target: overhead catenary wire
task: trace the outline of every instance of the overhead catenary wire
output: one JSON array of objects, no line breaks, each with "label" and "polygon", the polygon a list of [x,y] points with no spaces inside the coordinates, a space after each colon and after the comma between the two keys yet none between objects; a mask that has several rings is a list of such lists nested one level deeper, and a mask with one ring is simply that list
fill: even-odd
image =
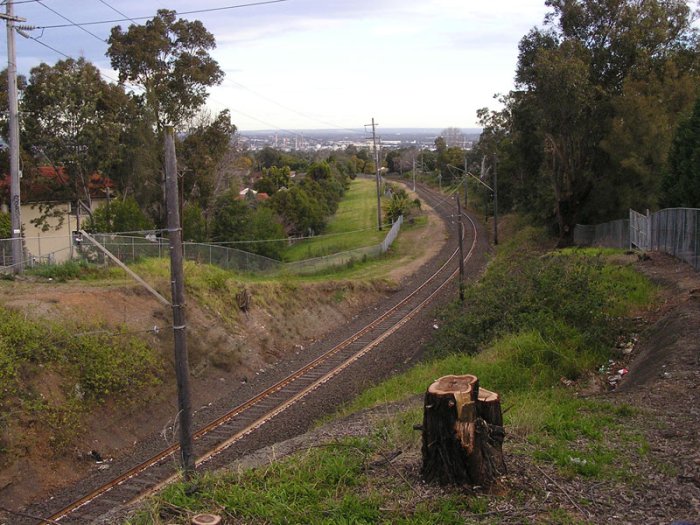
[{"label": "overhead catenary wire", "polygon": [[124,17],[129,20],[134,21],[132,22],[137,23],[135,19],[130,17],[110,4],[104,0],[98,0],[98,1],[118,14]]},{"label": "overhead catenary wire", "polygon": [[58,16],[63,19],[70,23],[71,26],[77,27],[86,33],[90,35],[101,42],[106,43],[106,40],[78,24],[54,9],[48,6],[41,0],[37,0],[37,3]]},{"label": "overhead catenary wire", "polygon": [[[261,1],[211,8],[182,11],[175,11],[176,16],[180,16],[192,14],[197,14],[244,8],[283,3],[291,0],[265,0]],[[64,24],[59,24],[36,26],[42,29],[49,29],[64,28],[74,26],[84,26],[108,24],[130,21],[147,20],[152,19],[152,16],[140,16],[138,17],[128,17],[120,19],[114,19],[95,21]]]},{"label": "overhead catenary wire", "polygon": [[354,130],[320,119],[318,119],[307,114],[285,105],[273,99],[255,91],[237,81],[231,81],[229,82],[259,97],[280,107],[281,108],[296,114],[309,120],[315,121],[322,124],[330,126],[333,128],[346,131],[353,133],[357,133],[358,130]]},{"label": "overhead catenary wire", "polygon": [[[114,7],[104,0],[97,0],[125,18],[82,23],[74,21],[43,3],[44,0],[30,0],[34,3],[37,3],[69,22],[65,24],[45,25],[35,25],[31,28],[41,30],[42,34],[38,38],[30,35],[23,35],[44,47],[68,59],[76,59],[69,54],[41,40],[45,29],[72,27],[77,27],[99,41],[105,43],[105,39],[86,29],[82,26],[106,23],[115,23],[125,21],[131,21],[135,23],[139,20],[151,20],[152,16],[131,17]],[[210,101],[218,103],[236,113],[266,125],[272,130],[303,138],[303,140],[323,145],[323,141],[292,130],[286,129],[268,121],[263,120],[209,97]],[[233,81],[234,84],[280,107],[310,120],[318,122],[336,129],[344,130],[354,133],[358,131],[316,118],[287,106],[255,91],[240,83]],[[178,15],[194,14],[280,3],[289,0],[267,0],[269,1],[256,2],[203,9],[175,12]],[[143,91],[144,87],[138,84],[122,82],[100,71],[102,77],[112,82],[124,85],[129,88]]]}]

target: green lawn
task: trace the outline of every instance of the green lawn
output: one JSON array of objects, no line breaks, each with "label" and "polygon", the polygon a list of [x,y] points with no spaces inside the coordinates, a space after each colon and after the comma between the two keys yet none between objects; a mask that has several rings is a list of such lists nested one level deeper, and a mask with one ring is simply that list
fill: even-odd
[{"label": "green lawn", "polygon": [[289,262],[337,253],[380,243],[386,234],[387,230],[380,232],[376,230],[377,221],[376,200],[376,187],[374,181],[355,179],[351,184],[339,206],[337,213],[331,218],[324,234],[316,238],[302,241],[290,246],[283,255],[283,260]]}]

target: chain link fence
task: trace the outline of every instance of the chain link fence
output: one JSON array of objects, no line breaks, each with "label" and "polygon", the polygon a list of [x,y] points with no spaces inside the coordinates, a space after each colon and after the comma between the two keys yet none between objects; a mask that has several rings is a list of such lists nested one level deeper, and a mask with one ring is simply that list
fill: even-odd
[{"label": "chain link fence", "polygon": [[12,239],[0,239],[0,267],[12,267],[14,263],[12,256]]},{"label": "chain link fence", "polygon": [[593,226],[587,225],[577,225],[574,231],[574,242],[580,246],[598,246],[618,248],[633,248],[664,252],[691,264],[695,270],[700,270],[700,208],[669,208],[653,213],[642,214],[630,209],[630,218]]},{"label": "chain link fence", "polygon": [[[215,265],[225,269],[246,272],[270,272],[279,270],[283,263],[279,261],[238,249],[217,245],[189,242],[184,242],[183,247],[183,255],[185,260]],[[169,257],[169,247],[168,238],[131,236],[98,233],[91,236],[122,262],[128,264],[147,258],[164,258]],[[80,249],[83,257],[95,262],[104,262],[104,255],[85,241]]]},{"label": "chain link fence", "polygon": [[397,237],[403,222],[403,216],[400,216],[394,223],[383,241],[379,244],[315,258],[302,260],[284,264],[284,271],[296,274],[301,274],[314,273],[328,268],[337,267],[363,261],[369,258],[377,257],[386,252]]},{"label": "chain link fence", "polygon": [[630,231],[628,218],[595,225],[576,225],[574,232],[574,243],[579,246],[594,246],[618,248],[625,248],[629,247],[630,238],[629,233]]},{"label": "chain link fence", "polygon": [[[42,265],[50,265],[59,262],[64,262],[71,259],[73,255],[73,247],[63,237],[49,236],[41,237],[22,237],[22,255],[21,266],[31,268]],[[13,239],[8,238],[6,239],[0,239],[0,273],[12,273],[19,262],[15,263],[12,253],[12,247]],[[64,242],[58,243],[63,247],[49,251],[41,251],[42,242],[49,244],[51,250],[52,241],[57,239]],[[38,247],[38,253],[31,252],[27,247],[29,245]]]},{"label": "chain link fence", "polygon": [[[234,248],[210,244],[187,242],[183,243],[184,260],[215,265],[228,270],[257,273],[273,273],[284,272],[294,274],[308,274],[376,257],[386,252],[397,237],[403,222],[403,216],[395,222],[382,243],[330,255],[287,263]],[[169,258],[169,247],[167,238],[152,236],[143,236],[96,233],[91,236],[125,265],[147,258]],[[77,235],[75,245],[59,251],[70,250],[70,258],[77,258],[100,264],[106,264],[104,253],[88,241]],[[11,239],[0,239],[0,271],[11,272],[13,268],[11,245]],[[24,266],[32,267],[41,264],[54,264],[57,260],[56,253],[49,253],[40,257],[25,253]]]}]

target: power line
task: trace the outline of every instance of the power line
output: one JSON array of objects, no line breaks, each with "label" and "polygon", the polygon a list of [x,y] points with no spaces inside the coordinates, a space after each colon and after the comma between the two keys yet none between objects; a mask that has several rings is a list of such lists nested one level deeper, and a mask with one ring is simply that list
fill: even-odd
[{"label": "power line", "polygon": [[306,137],[301,133],[286,129],[264,120],[260,119],[238,109],[231,107],[223,102],[216,99],[210,97],[209,99],[210,101],[218,103],[234,112],[256,121],[264,124],[274,130],[289,134],[295,136],[301,137],[304,140],[308,140],[322,145],[323,141],[312,137]]},{"label": "power line", "polygon": [[[263,1],[225,6],[214,8],[175,12],[176,16],[214,12],[250,7],[282,3],[290,0],[265,0]],[[140,17],[129,17],[120,19],[116,19],[77,23],[48,25],[42,26],[36,26],[42,29],[49,29],[64,28],[74,26],[84,26],[116,23],[121,22],[143,20],[148,20],[154,18],[151,16],[142,16]],[[35,0],[39,2],[42,0]]]},{"label": "power line", "polygon": [[136,20],[130,17],[124,13],[120,11],[104,0],[97,0],[101,3],[125,18],[134,22],[136,22]]},{"label": "power line", "polygon": [[[25,33],[22,35],[29,39],[34,41],[40,45],[68,59],[77,60],[72,56],[42,41],[38,38]],[[106,74],[97,68],[98,72],[102,77],[115,83],[116,84],[122,84],[132,89],[139,90],[144,90],[146,89],[137,84],[127,83],[120,83],[117,79]],[[42,0],[33,0],[38,2]]]},{"label": "power line", "polygon": [[28,38],[47,48],[56,53],[66,58],[70,59],[74,58],[69,55],[53,47],[52,46],[41,41],[37,38],[30,35],[27,35],[27,39]]},{"label": "power line", "polygon": [[[76,60],[75,58],[44,42],[43,42],[37,38],[27,34],[27,38],[28,38],[47,48],[56,53],[68,59]],[[113,78],[98,69],[98,73],[103,77],[116,83],[119,83],[117,79]],[[142,89],[140,86],[132,85],[129,86],[135,88]]]},{"label": "power line", "polygon": [[[295,136],[301,137],[302,139],[321,144],[324,141],[311,137],[306,137],[302,134],[297,132],[282,128],[272,123],[265,121],[247,113],[229,106],[223,102],[210,97],[209,100],[218,103],[234,112],[261,123],[275,130]],[[26,37],[34,41],[44,47],[68,59],[76,60],[74,57],[42,41],[38,38],[25,34]],[[145,88],[139,84],[125,83],[121,83],[130,88],[143,91]],[[118,80],[106,74],[98,69],[98,71],[102,77],[115,83],[120,84]],[[35,28],[40,29],[40,26],[34,26]],[[42,0],[32,0],[38,2]]]},{"label": "power line", "polygon": [[[126,21],[133,21],[151,19],[151,16],[137,17],[130,17],[117,9],[104,0],[97,0],[125,18],[97,22],[77,23],[53,9],[45,5],[42,0],[24,0],[24,2],[36,2],[70,23],[47,26],[33,26],[34,28],[42,30],[54,28],[77,27],[102,42],[107,41],[81,26]],[[317,119],[294,109],[286,106],[235,81],[233,83],[257,96],[305,118],[319,122],[337,129],[345,130],[353,133],[356,131],[323,120]],[[312,137],[305,137],[301,133],[283,128],[234,108],[228,108],[235,112],[266,125],[272,129],[322,145],[323,141]],[[176,13],[180,15],[209,12],[285,2],[289,0],[266,0],[266,1],[204,9],[187,11]],[[50,50],[68,59],[73,57],[52,46],[41,41],[39,37],[26,36]],[[118,80],[100,71],[101,76],[111,81],[120,84]],[[128,87],[143,90],[141,85],[124,83]],[[229,106],[220,102],[225,108]],[[214,102],[218,102],[214,99],[210,98]]]},{"label": "power line", "polygon": [[106,40],[102,38],[81,26],[81,25],[74,22],[54,9],[44,4],[42,0],[37,0],[37,3],[55,14],[70,23],[70,26],[74,26],[77,27],[86,33],[92,36],[101,42],[106,43]]},{"label": "power line", "polygon": [[281,103],[270,98],[251,89],[237,81],[230,81],[234,84],[265,100],[274,104],[286,110],[308,119],[327,125],[340,130],[349,131],[356,134],[356,130],[352,130],[348,128],[316,118],[304,113],[282,104]]}]

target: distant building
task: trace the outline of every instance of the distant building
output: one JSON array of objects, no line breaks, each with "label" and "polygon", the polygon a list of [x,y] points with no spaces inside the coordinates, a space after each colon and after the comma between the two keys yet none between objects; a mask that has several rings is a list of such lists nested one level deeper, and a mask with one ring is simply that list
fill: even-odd
[{"label": "distant building", "polygon": [[264,201],[270,198],[268,194],[264,192],[259,192],[251,188],[247,187],[239,192],[239,199],[242,200],[244,199],[250,201]]}]

